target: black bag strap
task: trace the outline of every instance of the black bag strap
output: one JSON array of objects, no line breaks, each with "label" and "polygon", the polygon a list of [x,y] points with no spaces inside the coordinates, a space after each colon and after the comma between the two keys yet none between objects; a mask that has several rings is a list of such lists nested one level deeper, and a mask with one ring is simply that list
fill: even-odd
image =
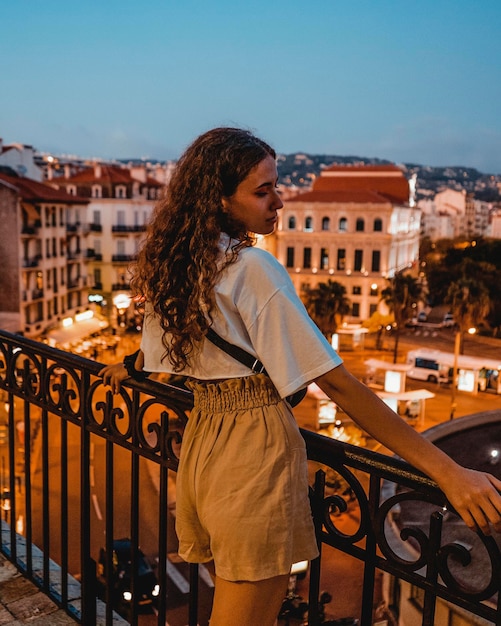
[{"label": "black bag strap", "polygon": [[267,374],[267,373],[261,361],[248,352],[238,346],[232,344],[223,338],[211,328],[209,328],[206,335],[207,339],[212,343],[241,363],[247,366],[255,373],[262,373]]}]

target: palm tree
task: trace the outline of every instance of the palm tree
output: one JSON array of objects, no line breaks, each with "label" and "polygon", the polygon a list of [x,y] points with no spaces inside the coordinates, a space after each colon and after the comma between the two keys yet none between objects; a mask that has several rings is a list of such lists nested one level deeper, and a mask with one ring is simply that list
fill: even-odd
[{"label": "palm tree", "polygon": [[482,322],[489,313],[491,303],[488,290],[485,286],[482,281],[468,277],[464,275],[450,284],[445,301],[449,305],[460,335],[460,354],[463,354],[464,346],[464,334],[469,328],[476,327]]},{"label": "palm tree", "polygon": [[392,279],[388,279],[388,286],[381,293],[381,299],[387,306],[389,310],[394,316],[395,328],[395,338],[393,362],[396,363],[398,355],[398,347],[400,331],[405,325],[405,323],[413,317],[418,302],[423,300],[424,294],[424,290],[422,284],[414,277],[408,274],[401,272],[397,272]]},{"label": "palm tree", "polygon": [[350,301],[346,295],[346,289],[341,283],[328,279],[327,283],[318,283],[315,288],[308,289],[304,292],[303,299],[308,312],[323,334],[330,340],[345,316],[350,312]]}]

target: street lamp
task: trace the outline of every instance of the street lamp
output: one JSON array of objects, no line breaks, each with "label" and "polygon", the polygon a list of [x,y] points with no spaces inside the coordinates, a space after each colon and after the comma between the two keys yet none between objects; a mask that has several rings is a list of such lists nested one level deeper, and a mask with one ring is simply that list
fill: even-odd
[{"label": "street lamp", "polygon": [[[452,378],[451,397],[450,420],[454,419],[455,412],[457,407],[456,396],[458,381],[458,362],[461,340],[461,330],[457,329],[455,334],[454,355]],[[476,333],[476,328],[468,328],[468,334],[472,335]]]}]

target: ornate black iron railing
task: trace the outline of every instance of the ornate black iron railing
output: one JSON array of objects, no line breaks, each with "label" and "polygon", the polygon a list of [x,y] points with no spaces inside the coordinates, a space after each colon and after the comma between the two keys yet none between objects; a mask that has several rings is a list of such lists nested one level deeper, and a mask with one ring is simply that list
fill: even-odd
[{"label": "ornate black iron railing", "polygon": [[[112,395],[98,376],[100,364],[0,330],[0,432],[2,527],[1,551],[28,577],[82,624],[112,624],[115,607],[132,624],[138,624],[143,604],[154,605],[158,623],[163,625],[179,599],[172,588],[173,572],[172,554],[171,471],[176,469],[183,428],[193,399],[184,388],[152,381],[126,384],[119,395]],[[437,598],[496,624],[501,624],[499,601],[501,556],[494,538],[472,533],[465,543],[463,526],[458,542],[454,529],[462,523],[444,521],[444,497],[433,482],[401,461],[330,439],[309,431],[302,431],[316,473],[310,497],[321,550],[331,546],[364,562],[360,625],[372,625],[376,571],[383,571],[422,590],[422,625],[433,625]],[[143,591],[138,545],[157,558],[156,572],[160,593],[141,602],[124,603],[114,570],[114,541],[125,536],[130,540],[131,576],[129,592],[138,599]],[[187,622],[191,626],[204,622],[201,614],[210,602],[205,587],[199,589],[199,569],[191,565],[189,574],[177,573],[190,587]],[[316,626],[322,622],[318,605],[322,556],[311,564],[309,579],[309,625]],[[428,524],[398,528],[398,512],[411,500],[430,507]],[[357,521],[356,530],[348,535],[338,523],[349,499]],[[343,491],[336,490],[332,472],[343,481]],[[477,573],[470,577],[472,562]]]}]

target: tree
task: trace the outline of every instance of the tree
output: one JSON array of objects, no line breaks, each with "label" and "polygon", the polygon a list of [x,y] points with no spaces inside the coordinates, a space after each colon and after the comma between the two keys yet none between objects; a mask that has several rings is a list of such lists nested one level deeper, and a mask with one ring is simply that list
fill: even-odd
[{"label": "tree", "polygon": [[446,303],[450,305],[451,312],[456,323],[460,334],[460,353],[463,354],[464,346],[464,333],[470,328],[477,327],[484,321],[490,310],[490,302],[489,291],[481,280],[464,275],[462,277],[451,283],[446,298]]},{"label": "tree", "polygon": [[399,271],[393,278],[387,280],[388,286],[381,293],[381,299],[387,306],[390,312],[393,314],[395,322],[395,338],[393,362],[396,363],[398,355],[398,347],[400,332],[406,322],[412,318],[415,313],[418,302],[423,300],[424,294],[424,290],[422,284],[414,277]]},{"label": "tree", "polygon": [[315,288],[305,290],[303,298],[307,311],[324,335],[330,339],[342,322],[344,316],[349,313],[351,307],[350,302],[346,295],[346,289],[340,282],[329,280],[325,283],[318,283]]}]

